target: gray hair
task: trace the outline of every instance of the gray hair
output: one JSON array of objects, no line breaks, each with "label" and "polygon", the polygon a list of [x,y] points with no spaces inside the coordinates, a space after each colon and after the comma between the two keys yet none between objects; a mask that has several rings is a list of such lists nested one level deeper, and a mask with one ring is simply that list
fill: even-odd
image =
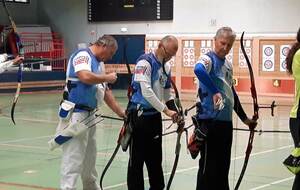
[{"label": "gray hair", "polygon": [[118,49],[118,44],[116,40],[113,36],[108,35],[104,35],[100,37],[99,38],[94,44],[101,46],[105,46],[112,47]]},{"label": "gray hair", "polygon": [[160,42],[163,44],[169,43],[169,42],[173,41],[178,43],[178,41],[176,37],[171,35],[166,35],[168,36],[163,37]]},{"label": "gray hair", "polygon": [[218,29],[215,36],[215,39],[220,37],[224,37],[228,38],[228,37],[234,40],[235,40],[236,36],[236,33],[230,28],[232,27],[222,27]]}]

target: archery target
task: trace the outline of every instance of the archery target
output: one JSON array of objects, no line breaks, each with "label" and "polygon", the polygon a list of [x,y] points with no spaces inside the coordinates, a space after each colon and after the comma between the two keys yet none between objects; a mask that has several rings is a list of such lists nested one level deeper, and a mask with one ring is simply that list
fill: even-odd
[{"label": "archery target", "polygon": [[212,41],[210,40],[201,40],[200,55],[200,56],[206,54],[212,50]]},{"label": "archery target", "polygon": [[273,53],[273,48],[269,47],[265,47],[264,51],[264,55],[267,56],[271,56]]},{"label": "archery target", "polygon": [[[146,49],[146,53],[154,53],[155,49],[158,47],[159,41],[160,40],[148,40],[147,43],[148,41]],[[167,62],[172,66],[176,65],[175,64],[175,56],[173,56],[172,59],[171,59]]]},{"label": "archery target", "polygon": [[282,72],[286,72],[286,56],[287,56],[290,49],[290,45],[281,45],[280,48],[280,71]]},{"label": "archery target", "polygon": [[264,65],[265,68],[267,69],[271,69],[273,66],[273,62],[270,60],[265,60]]},{"label": "archery target", "polygon": [[[248,57],[250,62],[251,62],[252,54],[251,44],[251,40],[244,40],[245,51],[247,56]],[[242,51],[240,46],[239,51],[239,68],[247,68],[247,64],[245,56],[244,56]]]},{"label": "archery target", "polygon": [[284,59],[285,60],[281,60],[280,67],[280,71],[284,71],[285,73],[286,69],[286,65],[287,67],[286,62],[286,60]]},{"label": "archery target", "polygon": [[158,44],[158,40],[149,40],[147,41],[148,43],[147,44],[146,53],[154,53],[154,50],[157,48]]},{"label": "archery target", "polygon": [[186,67],[194,67],[195,63],[195,54],[194,41],[190,40],[186,40],[185,42],[184,40],[183,56],[183,66]]},{"label": "archery target", "polygon": [[175,66],[175,56],[173,56],[172,59],[171,58],[168,62],[172,67]]},{"label": "archery target", "polygon": [[233,48],[231,48],[230,52],[226,55],[226,59],[231,63],[233,62]]},{"label": "archery target", "polygon": [[274,63],[275,59],[275,46],[273,45],[263,45],[262,52],[263,57],[262,58],[262,71],[268,71],[266,72],[274,71],[275,67]]}]

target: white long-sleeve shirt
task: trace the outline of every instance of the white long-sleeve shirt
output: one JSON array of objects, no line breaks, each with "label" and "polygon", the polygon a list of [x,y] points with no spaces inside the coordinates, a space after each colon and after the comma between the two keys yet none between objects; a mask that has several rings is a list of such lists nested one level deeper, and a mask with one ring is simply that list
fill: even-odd
[{"label": "white long-sleeve shirt", "polygon": [[[143,98],[145,98],[150,105],[158,111],[161,112],[164,110],[165,106],[164,102],[161,100],[167,101],[171,99],[173,99],[170,88],[164,88],[167,79],[165,74],[163,73],[163,69],[161,68],[157,71],[159,76],[157,80],[154,81],[154,84],[151,84],[151,77],[152,70],[151,66],[149,62],[145,60],[141,60],[136,64],[136,68],[142,68],[147,72],[135,72],[134,79],[134,81],[136,81],[140,83],[141,91]],[[169,73],[171,69],[171,67],[167,62],[165,65],[166,72]]]},{"label": "white long-sleeve shirt", "polygon": [[8,55],[6,54],[0,54],[0,73],[4,73],[3,72],[8,70],[13,64],[13,60],[11,60],[7,61]]}]

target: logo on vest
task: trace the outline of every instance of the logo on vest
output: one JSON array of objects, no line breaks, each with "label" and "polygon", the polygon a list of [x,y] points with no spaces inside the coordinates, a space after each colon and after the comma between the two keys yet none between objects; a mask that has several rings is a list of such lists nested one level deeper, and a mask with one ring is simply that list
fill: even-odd
[{"label": "logo on vest", "polygon": [[87,56],[80,56],[75,59],[74,60],[74,66],[81,64],[88,64],[89,57]]}]

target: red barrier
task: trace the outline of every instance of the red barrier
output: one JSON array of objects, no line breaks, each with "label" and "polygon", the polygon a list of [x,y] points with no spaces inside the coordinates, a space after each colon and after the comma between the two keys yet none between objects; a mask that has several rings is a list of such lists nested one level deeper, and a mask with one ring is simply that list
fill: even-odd
[{"label": "red barrier", "polygon": [[[61,70],[65,71],[66,69],[66,63],[64,47],[64,43],[61,37],[58,33],[34,33],[24,32],[20,34],[22,43],[24,45],[24,49],[25,57],[38,58],[46,58],[52,60],[54,60],[49,63],[45,63],[45,65],[41,65],[41,69],[52,70]],[[46,67],[50,65],[52,67]]]}]

